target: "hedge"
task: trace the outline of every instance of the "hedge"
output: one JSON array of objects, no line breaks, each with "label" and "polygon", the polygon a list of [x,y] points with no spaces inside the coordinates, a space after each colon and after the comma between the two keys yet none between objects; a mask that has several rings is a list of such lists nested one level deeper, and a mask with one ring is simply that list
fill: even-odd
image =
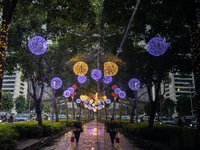
[{"label": "hedge", "polygon": [[[0,150],[13,150],[17,145],[17,141],[22,139],[29,138],[38,138],[50,136],[56,133],[58,133],[66,128],[66,122],[68,127],[72,127],[74,122],[77,120],[75,120],[69,119],[67,124],[66,119],[60,119],[59,122],[55,122],[54,120],[53,125],[50,120],[44,120],[43,123],[43,129],[39,126],[37,121],[25,122],[10,123],[4,124],[0,124]],[[87,119],[85,120],[81,120],[79,121],[83,123],[91,121],[93,119]]]}]

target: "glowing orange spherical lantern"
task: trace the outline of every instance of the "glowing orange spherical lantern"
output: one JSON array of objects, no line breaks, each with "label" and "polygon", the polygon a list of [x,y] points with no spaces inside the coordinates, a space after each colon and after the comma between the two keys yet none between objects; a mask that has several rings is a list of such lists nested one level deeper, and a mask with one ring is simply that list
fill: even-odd
[{"label": "glowing orange spherical lantern", "polygon": [[104,64],[104,75],[111,76],[113,76],[117,74],[118,70],[118,66],[113,62],[107,62],[105,63]]},{"label": "glowing orange spherical lantern", "polygon": [[76,75],[81,76],[86,74],[88,70],[88,65],[84,62],[78,62],[73,66],[73,70]]}]

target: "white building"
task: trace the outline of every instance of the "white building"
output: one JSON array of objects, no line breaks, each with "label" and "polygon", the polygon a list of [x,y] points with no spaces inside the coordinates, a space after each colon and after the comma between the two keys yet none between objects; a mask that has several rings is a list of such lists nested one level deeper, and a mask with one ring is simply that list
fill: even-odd
[{"label": "white building", "polygon": [[[4,73],[3,83],[2,88],[2,92],[9,92],[10,90],[11,95],[12,93],[13,99],[14,99],[20,95],[24,95],[26,98],[27,94],[27,82],[22,82],[20,78],[22,73],[19,71],[14,71],[12,76],[7,75]],[[16,113],[14,107],[12,110],[12,113]]]}]

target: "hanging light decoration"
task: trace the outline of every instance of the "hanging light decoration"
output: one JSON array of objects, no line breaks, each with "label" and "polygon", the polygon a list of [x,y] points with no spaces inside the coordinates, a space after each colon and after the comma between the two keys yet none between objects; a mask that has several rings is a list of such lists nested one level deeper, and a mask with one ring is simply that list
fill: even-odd
[{"label": "hanging light decoration", "polygon": [[154,56],[159,56],[164,54],[167,49],[168,46],[166,42],[163,38],[157,37],[152,38],[150,41],[149,41],[147,45],[147,49],[150,54]]},{"label": "hanging light decoration", "polygon": [[116,88],[114,91],[115,93],[119,95],[119,94],[121,91],[121,89],[120,88]]},{"label": "hanging light decoration", "polygon": [[92,106],[94,107],[95,105],[93,102]]},{"label": "hanging light decoration", "polygon": [[83,101],[83,104],[86,105],[89,103],[87,101]]},{"label": "hanging light decoration", "polygon": [[94,80],[98,80],[101,79],[102,74],[101,71],[102,70],[95,69],[93,71],[92,69],[91,76]]},{"label": "hanging light decoration", "polygon": [[122,90],[119,94],[120,99],[121,98],[125,98],[126,97],[126,93],[123,91]]},{"label": "hanging light decoration", "polygon": [[96,104],[100,105],[102,103],[100,101]]},{"label": "hanging light decoration", "polygon": [[70,87],[69,89],[68,87],[68,91],[71,93],[74,93],[74,88]]},{"label": "hanging light decoration", "polygon": [[80,77],[79,75],[77,79],[79,83],[85,83],[85,82],[87,79],[85,75],[80,75]]},{"label": "hanging light decoration", "polygon": [[54,89],[59,89],[62,85],[62,80],[60,78],[56,77],[52,79],[51,82],[51,87]]},{"label": "hanging light decoration", "polygon": [[89,102],[90,106],[92,103],[90,100]]},{"label": "hanging light decoration", "polygon": [[106,104],[110,104],[111,102],[110,98],[109,100],[108,98],[106,101]]},{"label": "hanging light decoration", "polygon": [[138,90],[140,87],[140,81],[138,79],[134,78],[132,78],[129,82],[128,84],[130,89],[134,90]]},{"label": "hanging light decoration", "polygon": [[73,89],[77,89],[77,85],[75,84],[73,85],[72,86]]},{"label": "hanging light decoration", "polygon": [[76,101],[78,104],[82,102],[80,101],[82,100],[78,99]]},{"label": "hanging light decoration", "polygon": [[115,85],[113,85],[112,88],[114,90],[118,87]]},{"label": "hanging light decoration", "polygon": [[88,65],[84,62],[78,62],[73,66],[73,70],[75,74],[79,76],[84,75],[87,73],[88,69]]},{"label": "hanging light decoration", "polygon": [[113,76],[117,74],[118,70],[118,66],[113,62],[107,62],[105,63],[104,64],[104,75],[111,76]]},{"label": "hanging light decoration", "polygon": [[71,93],[67,90],[65,90],[63,94],[65,97],[70,97]]},{"label": "hanging light decoration", "polygon": [[110,94],[116,98],[118,97],[118,94],[117,94],[113,92],[113,93]]},{"label": "hanging light decoration", "polygon": [[112,82],[112,77],[110,76],[104,75],[104,77],[103,82],[106,84],[110,84],[108,83]]},{"label": "hanging light decoration", "polygon": [[36,37],[31,38],[28,43],[28,46],[31,52],[36,55],[40,55],[46,52],[46,51],[48,47],[47,42],[43,37],[39,36],[34,36]]},{"label": "hanging light decoration", "polygon": [[73,97],[76,95],[76,92],[73,93],[72,92],[70,96]]}]

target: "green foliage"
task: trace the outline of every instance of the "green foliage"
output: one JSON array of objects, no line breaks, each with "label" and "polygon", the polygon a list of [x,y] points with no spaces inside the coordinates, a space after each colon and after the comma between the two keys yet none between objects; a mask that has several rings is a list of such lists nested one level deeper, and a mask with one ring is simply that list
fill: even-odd
[{"label": "green foliage", "polygon": [[163,109],[163,113],[168,115],[168,117],[171,117],[173,115],[175,108],[175,102],[169,98],[167,98],[164,100]]},{"label": "green foliage", "polygon": [[[189,97],[186,95],[182,95],[176,98],[179,100],[177,102],[176,109],[179,115],[180,116],[189,115],[193,114],[191,112],[191,104],[190,97]],[[195,108],[195,104],[194,97],[192,98],[193,108]]]},{"label": "green foliage", "polygon": [[10,109],[14,106],[13,97],[12,99],[12,94],[9,92],[3,92],[2,95],[1,104],[2,102],[1,106],[1,110],[8,111],[12,110]]},{"label": "green foliage", "polygon": [[25,111],[25,103],[26,101],[24,96],[20,95],[19,96],[15,98],[15,109],[17,113],[23,113],[21,112]]},{"label": "green foliage", "polygon": [[29,110],[29,101],[30,101],[30,110],[36,109],[35,108],[34,100],[28,100],[28,98],[25,103],[25,110]]},{"label": "green foliage", "polygon": [[51,111],[51,105],[50,104],[46,106],[45,105],[43,111],[46,113],[50,113]]},{"label": "green foliage", "polygon": [[144,111],[148,117],[150,115],[151,107],[150,102],[146,102],[144,107]]},{"label": "green foliage", "polygon": [[144,114],[144,108],[138,108],[138,114]]}]

